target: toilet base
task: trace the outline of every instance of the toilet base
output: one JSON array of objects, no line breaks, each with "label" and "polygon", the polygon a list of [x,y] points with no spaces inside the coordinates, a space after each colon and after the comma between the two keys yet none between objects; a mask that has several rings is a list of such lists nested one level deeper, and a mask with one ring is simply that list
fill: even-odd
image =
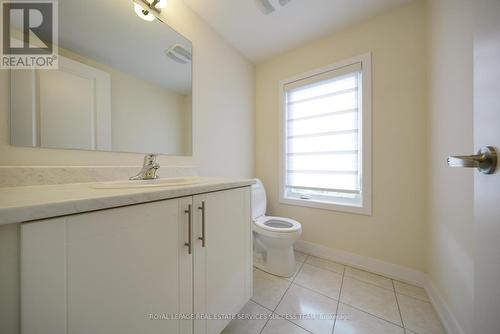
[{"label": "toilet base", "polygon": [[274,275],[283,277],[288,278],[294,275],[296,269],[295,258],[293,247],[289,247],[285,249],[271,249],[270,251],[266,251],[259,247],[255,247],[254,254],[254,266],[257,268]]}]

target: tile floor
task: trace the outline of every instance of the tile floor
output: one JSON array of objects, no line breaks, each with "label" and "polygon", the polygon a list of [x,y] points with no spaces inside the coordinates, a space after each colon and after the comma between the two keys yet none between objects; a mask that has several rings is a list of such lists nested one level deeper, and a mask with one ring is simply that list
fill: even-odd
[{"label": "tile floor", "polygon": [[295,275],[288,279],[277,277],[257,269],[254,270],[254,294],[251,301],[244,307],[237,320],[233,320],[224,330],[224,334],[361,334],[446,334],[424,290],[418,287],[354,268],[297,252],[296,254],[297,268]]}]

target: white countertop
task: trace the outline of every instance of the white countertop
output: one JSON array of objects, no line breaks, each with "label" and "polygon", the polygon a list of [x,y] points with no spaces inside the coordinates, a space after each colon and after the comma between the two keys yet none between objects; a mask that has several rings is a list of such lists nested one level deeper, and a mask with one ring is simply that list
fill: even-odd
[{"label": "white countertop", "polygon": [[79,183],[55,185],[46,185],[0,188],[0,225],[4,224],[15,223],[73,214],[154,201],[175,198],[216,191],[253,185],[254,181],[249,179],[206,178],[200,176],[200,182],[192,185],[144,188],[108,189],[96,189],[91,187],[101,183]]}]

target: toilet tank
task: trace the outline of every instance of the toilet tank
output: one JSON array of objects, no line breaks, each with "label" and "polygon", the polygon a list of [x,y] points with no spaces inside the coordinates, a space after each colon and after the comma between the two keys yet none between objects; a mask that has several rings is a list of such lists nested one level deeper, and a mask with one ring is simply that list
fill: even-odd
[{"label": "toilet tank", "polygon": [[264,186],[260,180],[256,178],[256,184],[252,185],[252,216],[254,220],[260,217],[265,215],[266,211],[267,202],[266,193]]}]

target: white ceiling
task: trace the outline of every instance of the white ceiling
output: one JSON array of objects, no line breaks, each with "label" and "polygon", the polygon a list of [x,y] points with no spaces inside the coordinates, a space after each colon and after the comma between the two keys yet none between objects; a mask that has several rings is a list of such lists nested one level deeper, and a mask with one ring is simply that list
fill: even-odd
[{"label": "white ceiling", "polygon": [[276,11],[268,15],[264,15],[258,8],[255,0],[184,0],[189,6],[203,18],[220,34],[249,59],[256,63],[262,62],[272,56],[294,48],[317,38],[339,30],[367,18],[391,9],[411,1],[412,0],[293,0],[284,7],[278,7]]},{"label": "white ceiling", "polygon": [[179,64],[168,58],[163,51],[176,44],[180,44],[191,51],[191,42],[163,23],[156,20],[152,22],[147,22],[141,19],[134,13],[132,0],[64,0],[59,2],[59,40],[61,47],[65,48],[98,62],[182,94],[191,93],[191,64]]}]

